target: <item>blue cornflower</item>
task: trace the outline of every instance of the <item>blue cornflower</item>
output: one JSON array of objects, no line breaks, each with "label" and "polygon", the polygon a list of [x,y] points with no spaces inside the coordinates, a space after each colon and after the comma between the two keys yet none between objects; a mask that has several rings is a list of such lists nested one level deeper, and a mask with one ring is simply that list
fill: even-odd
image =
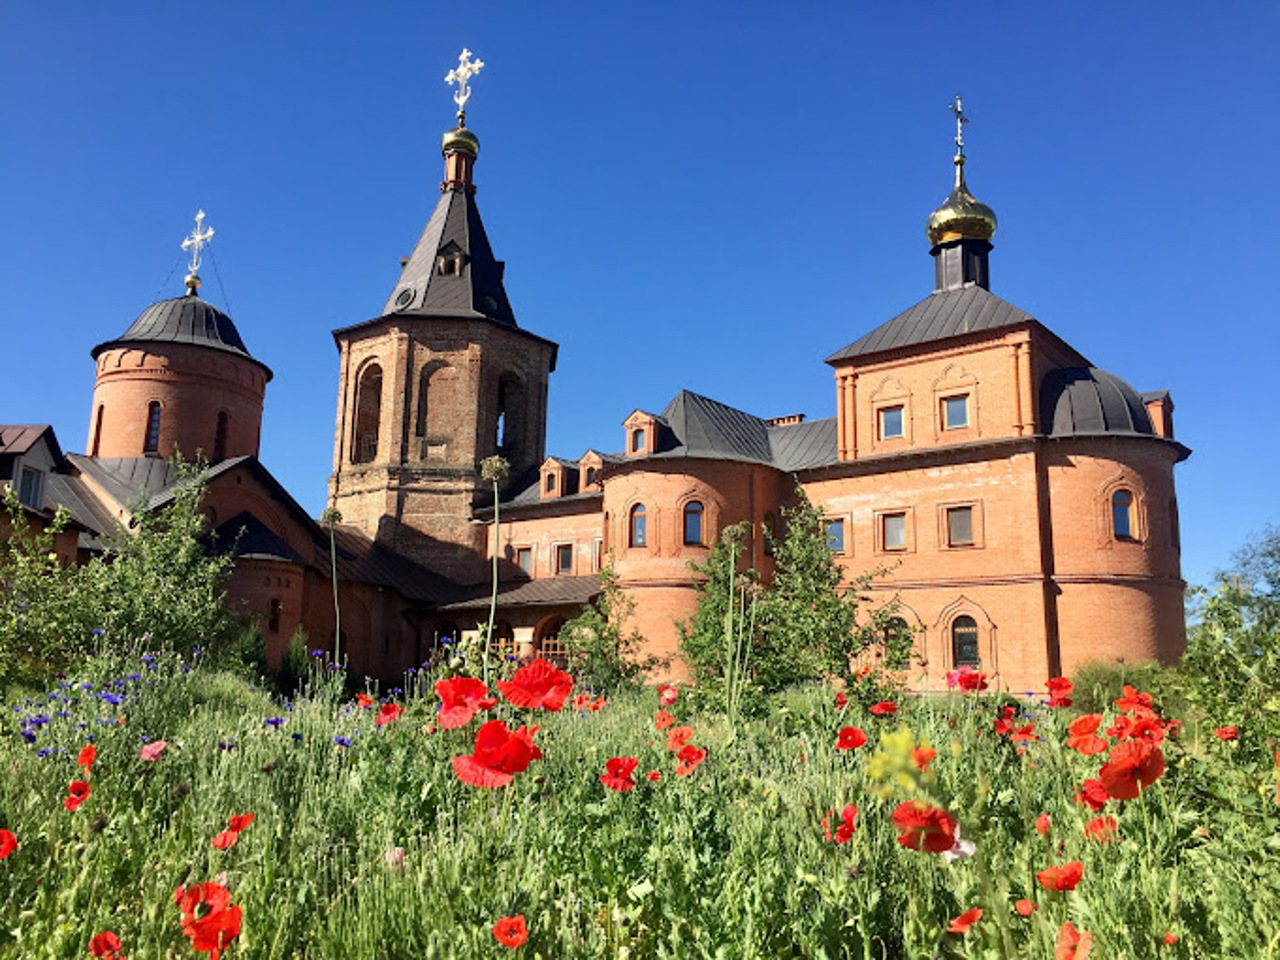
[{"label": "blue cornflower", "polygon": [[155,659],[152,655],[148,654],[143,654],[141,657],[141,661],[145,664],[149,666],[153,665],[155,663]]},{"label": "blue cornflower", "polygon": [[269,717],[264,722],[266,726],[278,728],[285,723],[285,719],[282,717]]},{"label": "blue cornflower", "polygon": [[416,675],[417,669],[413,667],[409,667],[406,671],[407,676],[411,676]]},{"label": "blue cornflower", "polygon": [[200,660],[203,656],[203,650],[198,647],[193,648],[192,655],[192,660]]},{"label": "blue cornflower", "polygon": [[403,695],[403,688],[397,686],[391,688],[391,693],[396,696]]},{"label": "blue cornflower", "polygon": [[21,732],[22,738],[28,743],[35,743],[37,738],[36,733],[33,729],[25,728]]},{"label": "blue cornflower", "polygon": [[36,756],[42,759],[49,756],[53,751],[53,747],[47,747],[41,749],[36,752]]},{"label": "blue cornflower", "polygon": [[81,684],[81,689],[86,691],[90,691],[94,689],[94,685],[89,682],[85,682]]},{"label": "blue cornflower", "polygon": [[27,717],[26,724],[31,727],[39,727],[47,724],[51,722],[50,717],[42,714],[38,714]]},{"label": "blue cornflower", "polygon": [[352,742],[351,738],[339,735],[336,735],[332,738],[334,743],[345,748],[351,747]]},{"label": "blue cornflower", "polygon": [[120,705],[123,701],[124,697],[116,693],[105,691],[99,694],[99,698],[114,706]]},{"label": "blue cornflower", "polygon": [[142,677],[142,673],[135,673],[129,675],[124,678],[125,681],[134,682],[140,681]]},{"label": "blue cornflower", "polygon": [[319,658],[324,656],[324,651],[320,649],[313,649],[310,654],[312,658]]},{"label": "blue cornflower", "polygon": [[296,742],[300,742],[304,736],[301,733],[295,732],[291,734],[292,739]]},{"label": "blue cornflower", "polygon": [[93,636],[101,636],[105,634],[105,630],[102,628],[95,628],[90,631]]},{"label": "blue cornflower", "polygon": [[235,745],[234,740],[230,740],[226,741],[220,741],[218,745],[219,750],[229,750],[234,749]]},{"label": "blue cornflower", "polygon": [[59,717],[65,719],[71,717],[71,712],[66,710],[60,710],[55,714]]}]

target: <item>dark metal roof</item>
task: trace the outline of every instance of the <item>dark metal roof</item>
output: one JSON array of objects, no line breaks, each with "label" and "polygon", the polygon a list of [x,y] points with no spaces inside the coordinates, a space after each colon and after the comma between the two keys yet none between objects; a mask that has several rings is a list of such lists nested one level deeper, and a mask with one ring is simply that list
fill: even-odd
[{"label": "dark metal roof", "polygon": [[827,363],[930,342],[982,331],[988,331],[1034,320],[1031,315],[994,295],[980,286],[974,285],[954,290],[936,291],[926,298],[827,358]]},{"label": "dark metal roof", "polygon": [[[450,581],[372,539],[356,528],[338,525],[334,530],[339,580],[366,583],[392,588],[406,598],[434,604],[458,596],[458,587]],[[326,572],[330,567],[328,529],[317,525],[320,536],[317,542],[317,565]]]},{"label": "dark metal roof", "polygon": [[[503,284],[503,264],[494,258],[473,195],[463,189],[449,189],[444,191],[384,307],[382,314],[407,313],[449,316],[481,316],[510,327],[518,326]],[[439,270],[440,257],[447,262],[461,261],[457,273]]]},{"label": "dark metal roof", "polygon": [[776,426],[769,429],[774,465],[787,472],[794,472],[814,467],[826,466],[838,462],[836,418],[827,418],[784,426]]},{"label": "dark metal roof", "polygon": [[292,548],[280,537],[249,511],[242,511],[216,527],[212,534],[215,545],[234,549],[235,556],[251,559],[265,559],[296,563],[305,566],[307,561]]},{"label": "dark metal roof", "polygon": [[49,447],[56,462],[62,459],[62,452],[50,425],[46,424],[22,425],[0,425],[0,455],[10,455],[17,456],[27,453],[47,432]]},{"label": "dark metal roof", "polygon": [[[586,604],[601,592],[601,581],[597,575],[575,577],[558,577],[513,581],[499,584],[498,607],[535,606],[548,606],[572,604]],[[486,609],[491,601],[489,588],[477,587],[475,595],[441,605],[440,610],[455,611]]]},{"label": "dark metal roof", "polygon": [[54,473],[49,476],[46,486],[46,499],[55,506],[65,508],[76,522],[87,529],[79,537],[79,547],[96,551],[105,549],[107,540],[118,528],[117,518],[107,506],[99,501],[82,477],[74,474]]},{"label": "dark metal roof", "polygon": [[265,371],[269,380],[272,375],[271,370],[250,354],[230,317],[207,302],[192,294],[160,301],[147,307],[123,334],[114,339],[95,346],[90,354],[95,360],[103,350],[133,343],[180,343],[210,348],[251,360]]},{"label": "dark metal roof", "polygon": [[1046,435],[1053,437],[1105,434],[1156,435],[1142,397],[1129,384],[1110,373],[1093,367],[1056,368],[1048,372],[1041,384],[1040,395],[1041,424]]},{"label": "dark metal roof", "polygon": [[[172,497],[174,489],[180,481],[179,469],[173,461],[154,457],[136,458],[97,458],[79,454],[70,454],[66,457],[72,464],[99,484],[106,493],[122,505],[131,507],[143,500],[148,509],[159,506]],[[224,460],[208,468],[208,477],[212,479],[248,460],[256,462],[256,458],[247,455]]]}]

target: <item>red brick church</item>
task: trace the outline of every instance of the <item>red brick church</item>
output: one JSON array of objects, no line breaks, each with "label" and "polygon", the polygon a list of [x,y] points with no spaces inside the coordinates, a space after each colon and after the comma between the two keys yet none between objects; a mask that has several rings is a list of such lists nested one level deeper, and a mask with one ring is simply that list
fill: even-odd
[{"label": "red brick church", "polygon": [[[768,576],[772,562],[766,538],[799,484],[824,513],[831,550],[849,574],[887,565],[874,591],[900,602],[901,624],[914,632],[913,686],[936,689],[959,664],[979,665],[1010,690],[1032,689],[1094,657],[1174,660],[1185,642],[1174,465],[1190,454],[1173,436],[1172,402],[1167,391],[1140,393],[1119,377],[1098,368],[1036,318],[990,292],[989,259],[997,217],[966,188],[962,137],[958,136],[953,190],[926,221],[934,284],[917,303],[845,345],[830,343],[835,417],[759,416],[684,390],[658,411],[627,412],[618,435],[574,456],[549,456],[545,448],[548,391],[558,345],[519,326],[477,206],[473,176],[480,145],[461,111],[459,123],[443,137],[444,176],[438,203],[379,313],[332,332],[341,359],[329,503],[343,518],[334,528],[344,649],[355,671],[389,677],[424,660],[442,637],[474,629],[488,614],[492,550],[499,543],[498,636],[521,654],[558,655],[558,630],[600,591],[598,573],[608,556],[635,607],[638,627],[654,653],[674,652],[677,621],[692,615],[697,593],[688,562],[703,559],[725,526],[749,521],[749,563]],[[329,528],[300,507],[257,458],[265,389],[273,373],[252,355],[230,317],[200,297],[196,259],[183,296],[150,305],[119,335],[92,348],[97,374],[85,455],[63,454],[48,427],[0,427],[0,478],[16,485],[35,517],[67,505],[84,552],[138,503],[162,506],[178,482],[171,457],[200,455],[212,465],[205,511],[219,537],[238,544],[230,601],[258,620],[274,663],[298,626],[316,647],[334,644]],[[495,538],[492,489],[477,468],[496,453],[510,462]]]}]

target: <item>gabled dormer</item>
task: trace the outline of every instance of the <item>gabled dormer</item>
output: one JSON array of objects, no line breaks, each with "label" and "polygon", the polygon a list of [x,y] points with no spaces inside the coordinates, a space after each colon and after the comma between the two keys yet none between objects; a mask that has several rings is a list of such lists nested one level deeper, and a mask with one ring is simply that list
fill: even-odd
[{"label": "gabled dormer", "polygon": [[26,425],[0,426],[0,487],[11,485],[22,503],[36,511],[41,511],[45,508],[47,477],[61,465],[63,459],[60,447],[50,425]]},{"label": "gabled dormer", "polygon": [[659,419],[656,415],[637,409],[623,423],[625,430],[625,456],[629,458],[649,455],[657,451],[659,428]]},{"label": "gabled dormer", "polygon": [[573,494],[578,492],[579,462],[549,456],[541,465],[539,479],[540,500],[554,499]]},{"label": "gabled dormer", "polygon": [[589,449],[578,461],[579,467],[578,489],[584,493],[598,492],[602,490],[602,484],[600,474],[604,461],[603,455],[593,449]]}]

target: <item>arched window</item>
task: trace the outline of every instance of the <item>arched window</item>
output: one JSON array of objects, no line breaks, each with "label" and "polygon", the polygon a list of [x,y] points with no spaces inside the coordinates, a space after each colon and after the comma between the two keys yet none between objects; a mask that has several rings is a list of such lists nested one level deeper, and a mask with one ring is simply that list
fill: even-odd
[{"label": "arched window", "polygon": [[967,666],[977,667],[980,663],[978,626],[974,618],[966,615],[955,618],[952,625],[952,639],[953,667]]},{"label": "arched window", "polygon": [[686,504],[683,513],[683,537],[685,545],[703,545],[703,504],[695,500]]},{"label": "arched window", "polygon": [[883,648],[886,659],[886,664],[892,669],[898,669],[906,666],[911,652],[910,648],[913,633],[907,621],[900,617],[891,617],[883,626],[882,636]]},{"label": "arched window", "polygon": [[99,455],[99,448],[104,415],[104,405],[100,404],[97,409],[91,449],[91,456],[96,457]]},{"label": "arched window", "polygon": [[1130,491],[1121,489],[1115,492],[1111,499],[1114,538],[1122,540],[1130,540],[1135,539],[1133,517],[1133,496]]},{"label": "arched window", "polygon": [[268,625],[268,633],[277,635],[280,631],[280,623],[283,604],[281,600],[277,598],[273,598],[270,602]]},{"label": "arched window", "polygon": [[632,508],[630,515],[630,530],[629,547],[646,547],[646,517],[645,508],[642,504],[638,504]]},{"label": "arched window", "polygon": [[220,411],[217,415],[212,461],[217,462],[225,459],[229,416],[226,411]]},{"label": "arched window", "polygon": [[151,401],[148,405],[148,410],[143,451],[145,453],[153,453],[158,451],[161,416],[161,404],[157,401]]},{"label": "arched window", "polygon": [[553,473],[547,473],[545,477],[544,490],[548,493],[553,493],[556,489],[556,475]]},{"label": "arched window", "polygon": [[632,452],[641,452],[644,448],[644,430],[640,428],[632,430],[631,439],[631,448]]},{"label": "arched window", "polygon": [[586,483],[588,486],[596,484],[597,472],[595,467],[588,467],[586,471]]},{"label": "arched window", "polygon": [[381,411],[382,371],[378,363],[371,363],[360,374],[356,392],[355,421],[351,458],[352,463],[370,463],[377,457]]},{"label": "arched window", "polygon": [[510,459],[518,454],[520,445],[525,403],[524,383],[513,373],[508,373],[501,376],[497,386],[496,414],[494,429],[494,440],[497,451]]}]

